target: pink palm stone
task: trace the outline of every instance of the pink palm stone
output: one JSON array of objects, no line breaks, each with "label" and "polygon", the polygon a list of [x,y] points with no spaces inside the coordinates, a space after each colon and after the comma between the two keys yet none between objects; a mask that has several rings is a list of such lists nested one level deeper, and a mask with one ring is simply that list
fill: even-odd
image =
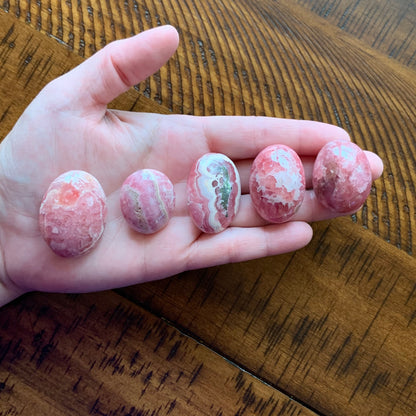
[{"label": "pink palm stone", "polygon": [[153,169],[144,169],[135,172],[128,177],[122,185],[120,197],[120,204],[122,212],[127,222],[132,229],[143,234],[151,234],[156,232],[166,226],[173,213],[175,205],[175,194],[173,184],[165,174]]},{"label": "pink palm stone", "polygon": [[49,187],[40,206],[39,219],[40,231],[46,242],[55,253],[63,257],[75,257],[85,253],[94,247],[100,238],[104,230],[106,211],[106,199],[105,194],[99,182],[90,174],[86,172],[73,170],[65,173],[56,178]]},{"label": "pink palm stone", "polygon": [[338,213],[346,213],[356,211],[362,206],[369,194],[371,189],[372,177],[370,165],[365,153],[356,144],[346,141],[337,140],[327,143],[319,152],[314,164],[313,175],[313,188],[317,198],[322,205]]},{"label": "pink palm stone", "polygon": [[241,192],[241,187],[239,174],[235,165],[227,156],[217,153],[207,153],[197,160],[194,164],[190,172],[187,185],[188,206],[188,210],[191,217],[196,226],[202,231],[206,233],[216,233],[222,231],[230,225],[238,210]]},{"label": "pink palm stone", "polygon": [[253,163],[250,176],[249,183],[250,194],[254,205],[260,216],[268,221],[275,223],[282,223],[288,221],[296,212],[300,206],[304,198],[305,190],[305,179],[303,166],[301,160],[294,150],[284,145],[277,144],[269,146],[262,150],[257,156]]}]

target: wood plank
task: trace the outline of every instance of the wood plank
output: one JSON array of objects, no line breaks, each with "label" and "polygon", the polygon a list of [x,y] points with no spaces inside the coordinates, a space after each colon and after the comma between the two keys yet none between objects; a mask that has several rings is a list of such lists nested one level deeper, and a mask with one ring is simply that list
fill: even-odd
[{"label": "wood plank", "polygon": [[[11,129],[26,107],[46,84],[81,63],[83,59],[75,54],[67,47],[35,31],[28,25],[23,24],[10,15],[0,12],[0,94],[2,98],[0,105],[0,139],[4,138]],[[160,105],[151,100],[133,88],[112,102],[110,106],[121,110],[169,113],[168,108]]]},{"label": "wood plank", "polygon": [[416,414],[416,274],[416,261],[344,218],[314,225],[315,237],[307,248],[288,255],[210,269],[198,274],[192,272],[160,282],[123,289],[120,293],[155,313],[166,318],[194,337],[203,339],[209,346],[278,388],[287,391],[324,415],[405,415]]},{"label": "wood plank", "polygon": [[316,416],[316,414],[269,386],[175,329],[167,323],[111,292],[94,295],[66,296],[62,295],[31,295],[2,309],[0,316],[0,415],[93,415],[110,416],[178,415],[182,416],[211,415],[248,415]]},{"label": "wood plank", "polygon": [[[75,296],[29,295],[2,309],[0,317],[0,415],[65,414],[90,414],[112,415],[177,414],[181,415],[212,414],[273,414],[314,416],[314,412],[307,409],[191,339],[183,335],[160,319],[130,304],[112,292],[94,296]],[[9,108],[0,124],[1,132],[4,135],[34,94],[47,82],[79,63],[80,59],[52,40],[43,37],[28,26],[15,21],[10,15],[0,14],[1,27],[5,31],[1,42],[3,79],[1,84],[4,108]],[[151,110],[156,108],[154,103],[133,90],[115,104],[117,108]],[[30,54],[25,48],[30,45]]]},{"label": "wood plank", "polygon": [[355,220],[375,234],[411,255],[415,252],[415,239],[412,231],[416,226],[415,209],[416,147],[410,138],[414,136],[416,81],[415,73],[374,50],[352,36],[330,24],[324,25],[324,20],[304,7],[288,0],[279,2],[268,0],[257,2],[246,0],[240,2],[226,1],[213,5],[204,1],[183,2],[178,0],[166,2],[149,2],[142,0],[132,3],[102,3],[98,0],[73,3],[19,2],[12,0],[4,3],[4,9],[73,49],[80,55],[87,56],[110,41],[158,24],[171,23],[179,29],[182,41],[177,54],[162,70],[138,87],[142,94],[168,111],[203,115],[218,114],[249,114],[319,120],[340,125],[349,131],[354,141],[363,147],[378,153],[385,163],[385,174],[375,185],[371,196]]},{"label": "wood plank", "polygon": [[[278,113],[292,109],[289,117],[310,106],[311,115],[321,114],[323,119],[340,116],[358,136],[383,149],[388,173],[375,187],[367,208],[356,217],[357,227],[346,219],[315,225],[316,236],[309,248],[292,255],[186,274],[176,279],[122,291],[126,295],[210,344],[213,348],[263,377],[273,385],[283,388],[326,414],[348,415],[352,414],[407,415],[415,412],[414,362],[415,288],[415,266],[413,258],[380,241],[377,234],[412,254],[414,221],[414,184],[413,143],[408,140],[413,130],[412,96],[414,89],[409,71],[404,70],[363,49],[356,51],[351,40],[343,35],[321,37],[321,47],[313,44],[318,38],[317,23],[300,24],[296,17],[283,15],[286,19],[276,32],[268,28],[266,33],[275,35],[284,54],[271,67],[283,71],[285,81],[291,76],[309,85],[305,90],[293,84],[287,86],[256,67],[255,77],[245,62],[255,62],[253,45],[249,41],[242,55],[237,49],[248,40],[237,36],[230,41],[232,54],[207,54],[212,45],[215,52],[225,45],[218,40],[213,44],[207,41],[215,39],[214,26],[201,38],[185,31],[186,40],[173,63],[146,84],[144,108],[165,109],[187,108],[208,113],[221,109]],[[4,121],[23,110],[25,97],[36,93],[55,69],[51,68],[45,78],[28,75],[38,67],[33,64],[49,53],[52,66],[74,65],[80,60],[52,39],[43,39],[42,34],[2,13],[1,22],[13,23],[1,26],[3,40],[13,24],[17,25],[15,49],[8,41],[0,42],[0,53],[17,54],[0,61],[8,66],[2,87],[2,97],[14,97],[10,104],[16,103],[16,111],[2,111]],[[286,91],[278,101],[274,95],[255,96],[257,86],[266,81],[271,92]],[[234,62],[237,76],[226,78],[224,90],[231,94],[221,101],[218,89],[222,83],[219,74],[229,74]],[[277,11],[288,10],[265,2],[262,19],[270,9],[270,25],[276,22]],[[36,39],[42,39],[28,64],[18,53],[36,44]],[[47,311],[46,319],[51,319],[50,311],[56,311],[67,316],[74,304],[63,304]],[[248,33],[248,27],[242,24],[240,33],[233,24],[231,33],[242,35]],[[94,356],[88,344],[81,350],[90,360]],[[92,321],[83,329],[85,337],[94,330]],[[38,297],[33,301],[36,308],[50,297]],[[244,107],[238,107],[234,99],[244,97]],[[248,95],[242,87],[249,84],[254,88]],[[335,52],[330,48],[341,45],[346,48]],[[237,11],[238,22],[248,22]],[[208,69],[204,69],[204,56],[208,58]],[[374,234],[364,230],[359,225],[366,225]],[[196,19],[196,29],[201,30],[202,24]],[[192,102],[188,95],[189,91],[196,94]],[[213,82],[205,91],[207,79]],[[382,84],[385,79],[391,81],[389,86]],[[224,21],[230,23],[231,11]],[[102,412],[115,410],[111,405]],[[196,76],[187,79],[190,70]],[[19,67],[23,68],[23,75],[19,77]],[[385,135],[395,138],[386,142]],[[128,108],[126,100],[119,104]],[[135,99],[128,104],[134,108]],[[346,70],[342,67],[350,59]]]},{"label": "wood plank", "polygon": [[416,69],[416,6],[414,0],[373,0],[369,1],[357,0],[336,0],[332,1],[322,0],[297,0],[297,3],[317,14],[328,22],[333,24],[393,59],[411,68]]}]

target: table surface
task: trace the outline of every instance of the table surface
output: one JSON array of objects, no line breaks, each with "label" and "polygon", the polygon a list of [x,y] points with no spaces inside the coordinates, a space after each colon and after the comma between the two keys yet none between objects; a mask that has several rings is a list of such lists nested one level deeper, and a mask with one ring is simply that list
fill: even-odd
[{"label": "table surface", "polygon": [[363,209],[354,216],[313,224],[314,238],[307,248],[286,255],[184,273],[166,280],[102,293],[77,295],[29,294],[4,307],[0,313],[0,415],[222,415],[383,416],[416,414],[416,227],[415,164],[416,152],[416,5],[414,0],[133,0],[65,0],[5,0],[0,7],[0,138],[5,136],[31,99],[49,81],[73,67],[111,41],[160,24],[171,23],[180,31],[181,43],[175,56],[156,74],[115,101],[113,107],[130,110],[204,115],[221,114],[260,115],[318,120],[343,126],[360,146],[378,153],[385,163],[384,175],[377,180]]}]

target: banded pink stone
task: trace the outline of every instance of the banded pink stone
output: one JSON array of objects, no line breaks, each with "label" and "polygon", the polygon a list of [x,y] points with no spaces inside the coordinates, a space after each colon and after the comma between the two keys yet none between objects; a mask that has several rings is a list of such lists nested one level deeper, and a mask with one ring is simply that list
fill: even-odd
[{"label": "banded pink stone", "polygon": [[355,144],[347,141],[336,140],[326,144],[319,152],[314,164],[313,175],[313,188],[317,198],[320,203],[333,211],[341,214],[356,211],[362,206],[370,193],[372,181],[371,167],[365,154],[361,148]]},{"label": "banded pink stone", "polygon": [[160,230],[166,226],[172,215],[175,207],[175,191],[172,183],[164,173],[153,169],[143,169],[135,172],[128,177],[124,182],[121,189],[120,198],[120,204],[123,215],[130,227],[136,231],[143,234],[151,234]]},{"label": "banded pink stone", "polygon": [[187,184],[188,209],[191,217],[196,226],[202,231],[206,233],[217,233],[222,231],[230,225],[238,210],[241,193],[241,186],[239,174],[237,169],[233,162],[225,155],[217,153],[207,153],[197,160],[194,164],[190,172]]},{"label": "banded pink stone", "polygon": [[252,201],[259,215],[266,220],[273,223],[282,223],[288,221],[296,212],[300,206],[304,198],[305,190],[305,180],[304,169],[301,160],[294,150],[284,145],[278,144],[266,147],[258,154],[253,163],[249,180],[249,188]]},{"label": "banded pink stone", "polygon": [[39,212],[39,223],[41,234],[51,249],[58,255],[64,257],[76,257],[88,252],[96,245],[103,233],[105,224],[106,209],[106,196],[98,180],[89,173],[77,170],[73,170],[58,176],[50,185],[42,201]]}]

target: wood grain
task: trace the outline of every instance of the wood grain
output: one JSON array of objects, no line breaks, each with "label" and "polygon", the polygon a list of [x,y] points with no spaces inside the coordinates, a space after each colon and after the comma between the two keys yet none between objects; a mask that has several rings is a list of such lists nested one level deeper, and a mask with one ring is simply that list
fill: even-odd
[{"label": "wood grain", "polygon": [[[159,24],[172,23],[180,30],[181,44],[176,56],[157,74],[116,101],[114,107],[131,110],[204,114],[249,114],[316,119],[344,126],[358,143],[381,154],[385,163],[386,172],[376,184],[365,208],[355,216],[314,225],[315,236],[310,246],[294,254],[188,273],[169,280],[98,295],[72,297],[32,294],[2,310],[0,317],[0,414],[105,414],[109,415],[198,414],[368,415],[410,415],[416,413],[415,361],[416,317],[415,208],[415,105],[415,71],[402,60],[412,52],[413,32],[409,30],[401,53],[392,57],[386,46],[404,38],[405,24],[385,26],[387,17],[377,12],[362,14],[360,9],[382,1],[354,1],[323,2],[253,1],[230,2],[173,1],[12,1],[4,1],[0,19],[0,138],[5,136],[29,101],[48,81],[71,68],[110,41]],[[413,21],[412,6],[392,0],[383,10],[396,10],[389,21]],[[178,341],[181,346],[172,360],[166,360]],[[342,9],[351,16],[340,25]],[[319,7],[332,7],[320,17]],[[379,32],[378,46],[370,41]],[[131,360],[140,349],[139,361]],[[131,378],[130,365],[138,375]]]},{"label": "wood grain", "polygon": [[[18,22],[10,16],[1,12],[0,17],[1,30],[0,35],[0,94],[2,98],[0,104],[0,140],[2,140],[12,128],[24,110],[42,88],[49,82],[65,73],[83,61],[80,57],[73,53],[67,46],[58,44],[52,39],[42,36],[27,25]],[[168,109],[159,105],[133,88],[119,97],[110,104],[111,108],[130,111],[140,111],[164,113],[169,113]]]},{"label": "wood grain", "polygon": [[322,414],[342,416],[355,415],[408,415],[416,413],[416,352],[414,347],[416,336],[416,260],[397,250],[344,218],[314,225],[315,237],[307,248],[288,255],[206,270],[198,275],[192,272],[166,281],[124,289],[120,293],[171,322],[193,337],[203,340],[212,348],[282,391],[287,391]]},{"label": "wood grain", "polygon": [[[412,256],[415,249],[415,210],[416,150],[412,138],[415,134],[415,115],[414,97],[416,93],[415,73],[361,40],[331,24],[307,8],[288,0],[282,1],[264,0],[257,2],[250,0],[217,2],[213,4],[197,0],[186,2],[171,0],[164,2],[101,2],[97,0],[81,2],[20,2],[10,0],[4,3],[3,9],[86,57],[112,40],[130,35],[159,24],[170,23],[177,27],[181,36],[181,43],[176,57],[152,77],[137,88],[142,94],[168,111],[200,115],[223,114],[261,115],[318,120],[343,126],[360,146],[378,152],[385,164],[385,174],[376,184],[363,210],[353,220]],[[406,2],[396,3],[397,18],[414,19],[414,8]],[[334,17],[336,10],[349,9],[351,22],[354,15],[346,0],[331,8]],[[383,40],[394,39],[396,31],[387,31]],[[357,1],[357,17],[364,3]],[[374,17],[376,28],[380,24],[377,13]],[[399,25],[402,31],[406,25]]]},{"label": "wood grain", "polygon": [[182,416],[209,415],[251,415],[314,416],[315,414],[244,371],[149,313],[108,291],[99,295],[61,296],[35,295],[3,308],[0,318],[0,415],[70,415],[147,416],[178,415]]},{"label": "wood grain", "polygon": [[369,1],[355,0],[338,0],[334,1],[320,0],[313,1],[305,0],[297,0],[297,2],[333,24],[393,59],[411,68],[416,69],[416,3],[412,0],[373,0]]},{"label": "wood grain", "polygon": [[[183,334],[163,320],[111,292],[88,296],[29,295],[2,309],[0,316],[0,416],[44,414],[63,415],[75,414],[122,415],[195,415],[199,414],[228,415],[266,415],[270,414],[315,416],[315,413],[202,345]],[[0,12],[0,26],[4,32],[0,36],[0,52],[2,59],[0,87],[3,98],[0,105],[4,115],[0,123],[0,134],[5,135],[34,94],[47,82],[79,63],[81,59],[51,39],[44,38],[28,26]],[[164,108],[132,89],[113,103],[119,109],[164,112]],[[32,89],[28,91],[29,79]]]}]

